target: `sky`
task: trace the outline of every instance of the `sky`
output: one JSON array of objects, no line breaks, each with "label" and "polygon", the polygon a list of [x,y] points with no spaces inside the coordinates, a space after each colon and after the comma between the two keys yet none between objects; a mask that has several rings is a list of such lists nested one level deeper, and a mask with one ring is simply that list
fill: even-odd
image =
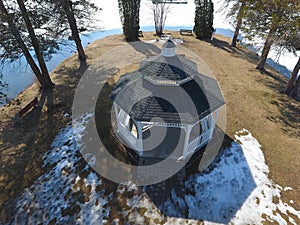
[{"label": "sky", "polygon": [[[194,17],[195,7],[194,0],[186,0],[189,2],[186,4],[175,4],[171,5],[171,11],[168,16],[166,22],[166,26],[191,26],[194,22]],[[118,0],[112,0],[109,1],[105,0],[92,0],[94,3],[103,9],[101,13],[99,14],[99,18],[104,29],[108,29],[119,28],[121,27],[120,18],[119,20]],[[153,17],[149,4],[151,5],[151,0],[141,0],[140,18],[140,22],[141,26],[150,26],[154,24]],[[224,15],[218,11],[222,5],[221,0],[215,0],[214,3],[215,10],[214,27],[225,28],[233,28],[226,19]]]}]

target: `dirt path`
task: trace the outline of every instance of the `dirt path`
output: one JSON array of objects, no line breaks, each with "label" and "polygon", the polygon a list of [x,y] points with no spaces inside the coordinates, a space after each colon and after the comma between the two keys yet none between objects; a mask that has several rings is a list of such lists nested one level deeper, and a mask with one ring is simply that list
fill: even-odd
[{"label": "dirt path", "polygon": [[[200,41],[188,36],[180,36],[185,42],[183,46],[189,48],[201,57],[213,72],[220,84],[227,102],[227,133],[231,138],[236,131],[246,128],[258,139],[262,146],[266,159],[271,171],[271,177],[274,181],[282,186],[291,186],[293,190],[285,193],[284,197],[288,202],[291,198],[295,201],[295,208],[300,211],[300,202],[295,200],[300,199],[300,157],[299,153],[300,139],[300,104],[280,93],[287,81],[279,74],[269,69],[265,74],[254,69],[256,60],[256,56],[242,48],[238,49],[231,49],[228,44],[229,39],[219,36],[211,43]],[[24,188],[29,186],[43,173],[42,164],[43,153],[48,150],[53,139],[59,130],[64,127],[70,122],[71,109],[75,89],[79,80],[86,69],[85,65],[80,67],[77,58],[74,56],[66,60],[53,71],[51,75],[56,86],[52,93],[39,93],[36,85],[32,86],[19,95],[11,105],[1,108],[0,120],[1,118],[0,159],[1,164],[0,171],[0,218],[4,219],[13,206],[10,201],[23,192]],[[98,57],[111,49],[125,43],[121,35],[115,35],[97,41],[88,46],[86,50],[88,57],[88,65],[93,64]],[[32,100],[35,96],[39,96],[39,100],[43,103],[43,107],[35,109],[28,114],[17,124],[13,124],[12,118],[19,109]],[[144,40],[154,39],[152,35],[146,32]],[[179,33],[174,33],[175,37],[179,37]]]}]

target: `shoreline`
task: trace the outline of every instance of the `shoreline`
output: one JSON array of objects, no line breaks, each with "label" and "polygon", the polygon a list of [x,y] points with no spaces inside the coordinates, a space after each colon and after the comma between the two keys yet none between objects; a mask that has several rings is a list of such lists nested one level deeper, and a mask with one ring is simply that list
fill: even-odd
[{"label": "shoreline", "polygon": [[[88,46],[93,42],[114,35],[121,35],[122,33],[121,28],[114,28],[116,29],[102,30],[81,34],[81,37],[84,48]],[[67,59],[73,56],[76,52],[64,54],[63,50],[61,50],[57,53],[53,55],[54,58],[47,62],[50,74],[58,66],[62,63]],[[278,72],[282,74],[286,79],[292,71],[288,69],[286,65],[282,65],[268,57],[267,64]],[[31,71],[30,75],[26,71],[24,76],[29,76],[28,78],[33,79],[34,82],[25,87],[17,94],[9,95],[9,91],[5,92],[5,94],[8,94],[9,102],[15,98],[23,91],[36,81],[35,75]],[[233,34],[233,30],[221,28],[216,28],[217,32],[215,33],[222,36],[231,38]],[[247,43],[242,43],[242,45],[251,51],[255,54],[257,54],[255,46],[250,45],[249,47]],[[166,26],[165,32],[170,31],[174,32],[181,28],[179,25],[178,27],[172,26]],[[148,32],[154,32],[153,27],[151,26],[147,26],[145,27],[141,27],[141,30]],[[69,47],[74,46],[74,44],[72,41],[64,40],[71,43],[68,46],[64,51],[70,51]],[[0,110],[6,104],[6,103],[0,105]],[[30,71],[32,69],[28,68],[25,70]],[[55,57],[61,60],[56,61]],[[192,26],[184,26],[187,27],[192,28]],[[20,59],[20,61],[24,61],[24,59]],[[25,62],[27,66],[28,67],[27,62]]]}]

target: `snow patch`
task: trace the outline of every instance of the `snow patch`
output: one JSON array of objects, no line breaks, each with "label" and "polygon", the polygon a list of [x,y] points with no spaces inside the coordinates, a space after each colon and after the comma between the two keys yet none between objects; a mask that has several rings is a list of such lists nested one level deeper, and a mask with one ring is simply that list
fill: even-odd
[{"label": "snow patch", "polygon": [[[229,148],[225,150],[213,164],[211,168],[193,175],[188,178],[185,183],[186,193],[182,196],[178,196],[174,189],[170,189],[170,197],[163,205],[157,206],[142,188],[131,183],[120,184],[116,192],[106,197],[102,179],[84,163],[76,142],[75,137],[85,132],[85,125],[93,114],[89,113],[78,120],[78,126],[68,126],[60,131],[53,142],[51,149],[44,155],[44,166],[48,171],[37,179],[31,187],[24,190],[23,194],[16,200],[15,216],[7,224],[25,224],[29,222],[33,224],[45,223],[66,224],[104,224],[109,222],[113,224],[124,224],[119,218],[110,218],[110,205],[117,203],[113,198],[117,197],[119,203],[123,210],[119,211],[121,218],[132,224],[197,224],[201,223],[208,224],[260,224],[265,221],[281,224],[299,224],[300,218],[300,212],[287,203],[283,202],[281,198],[281,192],[293,190],[289,187],[281,187],[268,178],[269,169],[265,162],[264,156],[259,143],[247,130],[238,131],[235,136],[236,140]],[[293,199],[288,202],[293,204]],[[89,160],[95,160],[91,156]]]},{"label": "snow patch", "polygon": [[[7,224],[26,224],[30,221],[31,224],[47,224],[53,222],[56,224],[101,224],[106,223],[109,215],[110,208],[106,206],[111,197],[104,195],[104,190],[100,188],[102,183],[97,174],[92,171],[87,167],[81,168],[82,158],[79,152],[78,146],[75,140],[74,134],[77,135],[85,130],[81,127],[77,126],[78,130],[71,126],[68,126],[59,132],[52,144],[52,149],[45,154],[44,159],[44,166],[51,167],[48,171],[36,180],[30,188],[25,189],[24,193],[16,200],[15,218]],[[90,115],[84,117],[82,121],[86,121]]]}]

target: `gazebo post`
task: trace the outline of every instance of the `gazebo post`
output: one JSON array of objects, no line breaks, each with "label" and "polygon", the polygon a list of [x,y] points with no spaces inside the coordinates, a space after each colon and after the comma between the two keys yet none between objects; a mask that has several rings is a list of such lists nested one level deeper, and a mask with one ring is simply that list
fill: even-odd
[{"label": "gazebo post", "polygon": [[210,136],[210,140],[212,136],[214,131],[218,116],[218,114],[219,110],[217,110],[216,109],[215,114],[214,116],[211,116],[212,120],[211,124],[212,122],[212,128]]},{"label": "gazebo post", "polygon": [[137,130],[138,146],[138,150],[139,150],[142,155],[143,153],[143,141],[142,132],[143,126],[142,122],[136,122]]},{"label": "gazebo post", "polygon": [[186,153],[188,152],[189,144],[190,134],[192,129],[192,125],[187,125],[184,127],[185,133],[184,147],[183,152],[183,158],[185,158],[187,154]]},{"label": "gazebo post", "polygon": [[117,105],[114,101],[114,106],[115,114],[117,125],[117,130],[119,133],[120,129],[120,125],[119,116]]}]

